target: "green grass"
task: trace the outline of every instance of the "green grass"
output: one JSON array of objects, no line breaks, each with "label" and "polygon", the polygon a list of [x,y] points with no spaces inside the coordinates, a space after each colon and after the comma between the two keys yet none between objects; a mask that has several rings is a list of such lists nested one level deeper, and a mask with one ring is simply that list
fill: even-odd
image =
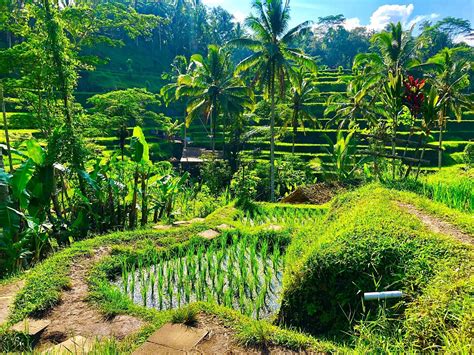
[{"label": "green grass", "polygon": [[393,183],[388,183],[388,185],[401,190],[411,191],[427,197],[435,201],[443,203],[447,206],[465,212],[474,213],[474,169],[467,170],[461,165],[456,165],[451,167],[446,167],[441,170],[434,173],[429,173],[421,176],[417,182],[413,178],[405,181]]},{"label": "green grass", "polygon": [[[284,293],[280,318],[286,325],[301,328],[314,334],[323,334],[343,339],[359,349],[369,349],[373,352],[393,352],[453,349],[448,339],[453,333],[458,341],[456,349],[468,346],[469,331],[466,326],[472,319],[473,304],[468,302],[472,288],[471,269],[474,265],[474,255],[472,247],[463,245],[446,236],[429,232],[417,218],[397,208],[391,199],[390,191],[377,185],[371,185],[336,198],[327,216],[319,227],[303,231],[288,249],[286,262],[290,267],[285,274]],[[402,301],[383,304],[366,303],[364,309],[358,293],[370,291],[393,290],[401,290],[407,295]],[[437,307],[432,310],[430,304],[436,300]],[[436,299],[446,291],[449,296]]]}]

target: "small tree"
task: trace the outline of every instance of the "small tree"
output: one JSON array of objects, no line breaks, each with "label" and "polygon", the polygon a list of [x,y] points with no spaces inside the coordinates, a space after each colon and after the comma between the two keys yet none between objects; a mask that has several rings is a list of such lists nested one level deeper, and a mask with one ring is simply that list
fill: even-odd
[{"label": "small tree", "polygon": [[159,117],[156,113],[150,110],[149,106],[159,102],[155,94],[151,93],[144,89],[136,88],[113,91],[103,94],[98,94],[88,99],[88,102],[93,105],[92,111],[93,113],[89,122],[90,126],[102,130],[111,131],[116,131],[118,136],[122,159],[124,159],[124,151],[126,138],[128,137],[128,126],[142,125],[144,117],[155,118]]}]

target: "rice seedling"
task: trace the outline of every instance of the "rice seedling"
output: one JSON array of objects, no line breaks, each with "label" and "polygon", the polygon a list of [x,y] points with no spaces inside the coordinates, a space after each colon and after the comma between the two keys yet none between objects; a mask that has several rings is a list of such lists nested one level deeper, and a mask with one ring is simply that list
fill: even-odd
[{"label": "rice seedling", "polygon": [[124,292],[131,296],[134,302],[162,310],[178,308],[196,301],[213,302],[238,309],[243,313],[259,318],[268,317],[278,309],[278,294],[281,289],[281,281],[278,276],[283,266],[281,259],[281,247],[279,243],[272,243],[265,238],[260,240],[254,236],[239,236],[235,234],[231,237],[227,236],[211,242],[202,242],[192,243],[187,249],[181,248],[177,249],[175,255],[165,254],[160,257],[153,255],[145,259],[139,258],[129,266],[124,258],[122,262],[121,278],[117,282]]}]

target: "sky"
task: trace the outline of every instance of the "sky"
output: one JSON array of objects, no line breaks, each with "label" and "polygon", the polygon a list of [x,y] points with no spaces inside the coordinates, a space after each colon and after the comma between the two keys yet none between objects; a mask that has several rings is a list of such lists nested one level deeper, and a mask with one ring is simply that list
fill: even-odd
[{"label": "sky", "polygon": [[[317,21],[318,17],[332,15],[343,14],[347,20],[345,26],[349,29],[359,26],[364,26],[374,30],[382,30],[387,23],[401,21],[407,28],[426,19],[435,21],[448,16],[458,17],[468,19],[474,26],[474,0],[422,0],[400,1],[374,0],[290,0],[291,14],[291,25],[293,26],[307,20]],[[232,14],[237,21],[242,21],[251,11],[251,0],[201,0],[208,6],[221,6]]]}]

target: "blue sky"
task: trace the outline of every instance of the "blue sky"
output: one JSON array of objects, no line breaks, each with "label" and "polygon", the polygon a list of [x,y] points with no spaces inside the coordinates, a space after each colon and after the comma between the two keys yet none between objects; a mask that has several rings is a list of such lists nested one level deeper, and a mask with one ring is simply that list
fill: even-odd
[{"label": "blue sky", "polygon": [[[389,22],[400,20],[404,24],[408,26],[426,19],[436,20],[448,16],[459,17],[470,20],[474,26],[474,0],[418,0],[404,1],[370,0],[290,0],[292,23],[294,25],[306,20],[317,21],[318,17],[343,13],[347,20],[346,26],[350,28],[361,25],[377,30],[381,29]],[[251,12],[251,0],[201,0],[206,4],[212,6],[221,6],[233,14],[238,21],[242,20]]]}]

